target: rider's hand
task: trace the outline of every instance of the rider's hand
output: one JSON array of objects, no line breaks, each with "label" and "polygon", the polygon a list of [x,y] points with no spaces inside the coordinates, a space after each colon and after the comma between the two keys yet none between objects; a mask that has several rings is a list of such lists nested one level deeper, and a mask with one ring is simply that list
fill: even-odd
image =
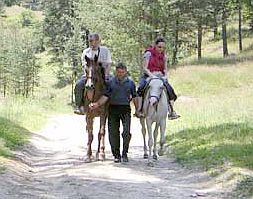
[{"label": "rider's hand", "polygon": [[156,76],[155,75],[151,73],[149,76],[151,78],[155,78]]},{"label": "rider's hand", "polygon": [[167,80],[167,76],[163,76],[161,77],[163,80]]},{"label": "rider's hand", "polygon": [[89,109],[93,110],[98,108],[99,106],[99,104],[95,102],[96,103],[90,103],[89,105]]}]

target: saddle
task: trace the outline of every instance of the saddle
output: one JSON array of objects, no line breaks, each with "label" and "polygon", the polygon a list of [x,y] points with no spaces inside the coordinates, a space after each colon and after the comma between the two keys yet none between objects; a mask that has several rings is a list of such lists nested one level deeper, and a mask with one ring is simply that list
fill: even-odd
[{"label": "saddle", "polygon": [[[162,81],[162,78],[158,76],[157,77],[149,78],[147,78],[147,82],[144,88],[143,89],[142,94],[141,107],[140,111],[142,112],[143,110],[144,100],[146,95],[148,91],[149,85],[152,79],[161,79]],[[168,100],[168,105],[170,108],[171,106],[170,101]],[[169,98],[169,97],[166,91],[167,99],[170,99]]]}]

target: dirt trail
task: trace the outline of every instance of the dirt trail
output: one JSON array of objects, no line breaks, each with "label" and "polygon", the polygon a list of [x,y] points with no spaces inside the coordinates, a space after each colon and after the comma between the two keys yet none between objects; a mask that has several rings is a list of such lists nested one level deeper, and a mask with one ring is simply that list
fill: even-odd
[{"label": "dirt trail", "polygon": [[[30,145],[21,152],[17,154],[17,161],[12,161],[8,162],[9,168],[4,174],[0,174],[0,199],[30,198],[53,199],[94,199],[109,199],[113,198],[130,199],[172,198],[174,199],[197,198],[222,198],[221,187],[217,185],[215,181],[203,173],[183,168],[170,157],[160,157],[153,167],[147,167],[147,160],[143,160],[143,144],[139,121],[134,117],[132,121],[132,137],[128,163],[114,163],[110,150],[108,139],[108,135],[106,135],[106,161],[100,162],[85,163],[82,159],[86,152],[87,136],[85,132],[85,118],[82,116],[70,115],[64,115],[51,118],[46,128],[32,136]],[[97,145],[96,136],[95,135],[92,147],[94,151]],[[96,124],[95,126],[95,132],[97,132]]]}]

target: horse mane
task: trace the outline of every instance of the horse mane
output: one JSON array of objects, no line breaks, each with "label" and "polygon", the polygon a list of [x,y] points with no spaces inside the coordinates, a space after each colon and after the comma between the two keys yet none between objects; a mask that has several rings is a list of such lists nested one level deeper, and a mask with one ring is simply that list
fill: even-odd
[{"label": "horse mane", "polygon": [[[167,108],[167,95],[165,90],[165,86],[164,89],[160,92],[162,92],[158,101],[155,107],[151,107],[149,102],[150,98],[150,86],[152,86],[152,83],[155,83],[154,81],[152,82],[152,78],[149,82],[149,85],[146,90],[144,94],[144,102],[143,107],[144,115],[150,117],[160,118],[166,116],[168,111]],[[157,79],[159,79],[158,77]]]},{"label": "horse mane", "polygon": [[86,63],[87,63],[86,72],[86,77],[87,79],[85,87],[86,87],[85,92],[85,99],[89,99],[87,100],[85,100],[85,107],[87,107],[90,102],[92,102],[96,101],[103,95],[106,84],[105,81],[105,70],[102,65],[102,64],[98,62],[98,56],[95,56],[94,60],[89,59],[86,55],[85,57]]}]

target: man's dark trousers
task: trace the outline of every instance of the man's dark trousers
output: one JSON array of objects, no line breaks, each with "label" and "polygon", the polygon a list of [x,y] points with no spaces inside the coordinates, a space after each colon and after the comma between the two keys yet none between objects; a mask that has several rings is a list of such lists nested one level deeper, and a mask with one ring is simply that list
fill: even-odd
[{"label": "man's dark trousers", "polygon": [[129,145],[131,137],[130,131],[131,117],[131,109],[129,105],[110,105],[109,108],[108,123],[109,141],[111,146],[111,150],[114,157],[119,158],[120,156],[120,121],[122,121],[123,130],[122,134],[123,142],[123,149],[122,156],[126,155],[128,153]]}]

